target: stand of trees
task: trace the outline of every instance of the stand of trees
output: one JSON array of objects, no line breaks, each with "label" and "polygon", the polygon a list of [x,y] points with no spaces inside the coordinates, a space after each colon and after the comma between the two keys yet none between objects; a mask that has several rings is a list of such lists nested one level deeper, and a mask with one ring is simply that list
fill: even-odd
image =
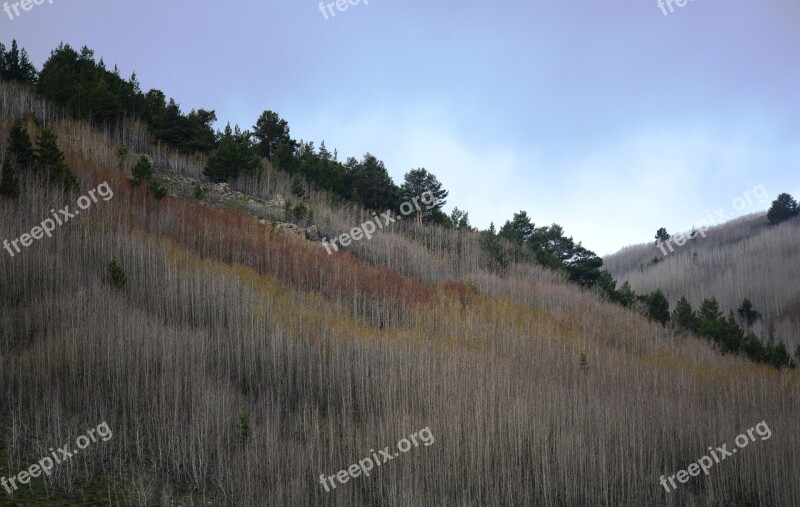
[{"label": "stand of trees", "polygon": [[11,198],[19,197],[19,174],[27,173],[45,178],[49,183],[62,186],[65,190],[78,190],[79,186],[77,179],[66,163],[64,154],[58,145],[58,138],[56,132],[48,126],[39,130],[34,143],[22,119],[18,119],[14,122],[10,131],[0,173],[0,196]]}]

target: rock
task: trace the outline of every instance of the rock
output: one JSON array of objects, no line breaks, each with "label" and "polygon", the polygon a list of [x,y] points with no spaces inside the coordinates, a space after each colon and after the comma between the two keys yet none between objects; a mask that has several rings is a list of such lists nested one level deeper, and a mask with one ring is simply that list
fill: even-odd
[{"label": "rock", "polygon": [[212,190],[216,193],[220,195],[226,195],[231,193],[232,192],[228,184],[226,183],[219,183],[215,184],[212,184]]},{"label": "rock", "polygon": [[312,225],[305,230],[305,236],[307,240],[317,242],[320,238],[319,230],[316,225]]}]

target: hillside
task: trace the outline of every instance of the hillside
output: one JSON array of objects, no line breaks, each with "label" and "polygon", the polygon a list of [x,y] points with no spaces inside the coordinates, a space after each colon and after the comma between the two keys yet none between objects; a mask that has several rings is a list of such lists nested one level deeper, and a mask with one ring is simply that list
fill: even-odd
[{"label": "hillside", "polygon": [[[0,200],[0,238],[19,238],[46,217],[106,184],[112,193],[14,256],[0,255],[0,476],[12,476],[103,421],[113,432],[111,439],[97,443],[10,495],[0,489],[0,505],[797,505],[800,501],[799,459],[800,374],[717,353],[705,340],[678,334],[566,281],[563,274],[529,263],[511,263],[503,273],[493,271],[479,232],[399,222],[330,256],[319,242],[282,231],[278,224],[291,221],[281,205],[292,193],[293,179],[265,162],[258,176],[243,175],[229,182],[235,194],[217,193],[203,175],[206,156],[182,154],[150,140],[143,125],[129,120],[123,128],[100,130],[65,115],[21,85],[0,82],[0,147],[4,152],[13,121],[21,117],[32,134],[52,126],[80,188],[69,192],[33,173],[20,174],[20,198]],[[322,237],[333,237],[369,220],[371,212],[307,185],[298,201],[314,213],[298,221],[297,227],[316,226]],[[763,421],[770,430],[741,453],[668,493],[658,479],[672,474]],[[431,439],[330,491],[319,481],[423,429]],[[159,200],[146,186],[129,183],[138,154],[154,160],[155,177],[169,192]],[[773,243],[744,241],[756,256],[766,244],[777,253],[787,245],[775,231],[762,232]],[[767,311],[766,293],[747,290],[745,294]],[[621,274],[636,264],[620,256],[611,265]],[[665,269],[684,258],[676,256],[652,269]],[[202,197],[189,192],[200,181]],[[117,157],[122,144],[129,155]]]},{"label": "hillside", "polygon": [[[753,214],[710,228],[704,238],[700,236],[680,247],[676,246],[665,255],[654,243],[632,246],[605,258],[605,266],[620,284],[627,280],[636,292],[645,293],[658,289],[663,290],[673,308],[679,298],[685,297],[695,309],[706,298],[716,298],[724,312],[737,309],[746,297],[763,316],[753,326],[754,331],[761,336],[768,336],[771,327],[775,339],[784,342],[789,350],[794,351],[800,343],[800,217],[775,225],[770,225],[765,212]],[[652,264],[653,257],[660,259],[658,263]]]}]

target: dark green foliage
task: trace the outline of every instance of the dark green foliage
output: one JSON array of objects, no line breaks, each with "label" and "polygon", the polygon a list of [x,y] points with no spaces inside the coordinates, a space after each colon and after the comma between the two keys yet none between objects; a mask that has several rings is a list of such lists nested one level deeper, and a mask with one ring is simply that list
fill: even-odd
[{"label": "dark green foliage", "polygon": [[449,218],[450,222],[452,228],[462,230],[472,230],[471,225],[470,227],[468,212],[460,210],[458,207],[454,207]]},{"label": "dark green foliage", "polygon": [[672,315],[673,324],[679,329],[686,331],[696,332],[698,324],[696,315],[689,302],[685,297],[682,297],[677,303]]},{"label": "dark green foliage", "polygon": [[292,180],[291,189],[291,193],[296,197],[301,198],[305,196],[305,191],[302,179],[299,175],[295,175]]},{"label": "dark green foliage", "polygon": [[518,213],[514,213],[512,220],[505,223],[500,229],[498,235],[516,245],[520,246],[532,236],[534,229],[534,225],[528,216],[526,211],[523,210]]},{"label": "dark green foliage", "polygon": [[551,269],[563,270],[571,281],[587,288],[594,287],[601,275],[600,269],[604,261],[594,253],[564,234],[563,228],[557,224],[536,228],[524,210],[514,214],[513,219],[504,224],[498,235],[522,249],[521,259],[526,259],[531,256],[540,264]]},{"label": "dark green foliage", "polygon": [[789,219],[799,214],[800,212],[797,202],[792,196],[786,193],[781,193],[773,202],[771,208],[768,210],[767,217],[770,223],[774,225]]},{"label": "dark green foliage", "polygon": [[697,334],[710,339],[724,352],[741,353],[754,361],[772,365],[778,368],[785,367],[795,367],[783,343],[775,343],[771,337],[766,344],[753,333],[746,334],[735,320],[733,311],[730,311],[728,317],[724,317],[715,298],[703,300],[697,316]]},{"label": "dark green foliage", "polygon": [[670,317],[669,308],[669,302],[661,290],[657,289],[648,295],[646,299],[646,313],[649,318],[664,325],[668,322]]},{"label": "dark green foliage", "polygon": [[108,276],[108,280],[112,287],[117,288],[121,288],[125,286],[127,282],[127,277],[124,269],[120,266],[116,260],[112,258],[107,267]]},{"label": "dark green foliage", "polygon": [[361,162],[347,168],[347,177],[360,201],[366,208],[376,210],[396,209],[400,203],[400,190],[391,179],[383,162],[367,152]]},{"label": "dark green foliage", "polygon": [[80,187],[77,180],[66,163],[64,155],[58,145],[58,137],[54,130],[50,127],[43,128],[37,137],[36,162],[40,172],[47,175],[48,178],[52,183],[63,186],[65,189],[76,190]]},{"label": "dark green foliage", "polygon": [[212,125],[216,118],[214,111],[194,110],[187,115],[182,114],[179,107],[173,100],[167,101],[163,93],[157,90],[152,90],[146,94],[141,91],[135,73],[127,81],[121,78],[116,68],[112,71],[107,70],[102,61],[95,63],[93,51],[84,46],[79,53],[67,45],[62,44],[51,53],[39,76],[37,88],[39,93],[52,103],[64,107],[77,119],[89,119],[98,124],[118,124],[125,116],[143,119],[155,139],[187,152],[198,151],[208,153],[215,147],[215,138]]},{"label": "dark green foliage", "polygon": [[263,112],[253,128],[253,135],[258,141],[257,145],[261,155],[271,161],[276,149],[279,145],[284,145],[292,148],[293,142],[289,134],[290,130],[287,122],[279,117],[277,113],[268,110]]},{"label": "dark green foliage", "polygon": [[34,167],[36,155],[31,139],[22,119],[16,119],[13,124],[9,136],[9,142],[7,155],[11,158],[12,167],[17,171],[26,171]]},{"label": "dark green foliage", "polygon": [[481,240],[483,249],[489,258],[489,268],[496,272],[503,273],[509,265],[509,261],[501,244],[500,239],[496,233],[494,224],[492,222],[489,229],[481,232]]},{"label": "dark green foliage", "polygon": [[151,180],[148,185],[150,190],[152,191],[154,196],[159,200],[166,196],[168,192],[166,188],[161,184],[155,180]]},{"label": "dark green foliage", "polygon": [[296,221],[300,221],[306,218],[311,218],[313,215],[310,209],[302,202],[299,202],[291,208],[292,218]]},{"label": "dark green foliage", "polygon": [[405,174],[404,182],[400,189],[400,195],[403,202],[411,202],[415,197],[419,199],[422,194],[427,192],[433,195],[433,200],[426,196],[427,201],[434,203],[430,207],[420,202],[420,209],[416,211],[416,220],[419,225],[425,222],[431,222],[433,218],[437,216],[436,212],[440,210],[446,203],[446,199],[449,192],[443,189],[442,185],[434,175],[423,168],[419,168],[412,170]]},{"label": "dark green foliage", "polygon": [[672,237],[668,233],[666,229],[662,227],[658,229],[656,234],[655,237],[656,241],[656,245],[669,240]]},{"label": "dark green foliage", "polygon": [[260,167],[260,161],[250,140],[250,132],[241,132],[238,126],[233,130],[229,123],[220,137],[218,148],[210,156],[203,174],[213,182],[222,182],[236,177],[243,172],[256,173]]},{"label": "dark green foliage", "polygon": [[118,163],[118,167],[121,171],[125,161],[128,155],[129,151],[126,146],[119,146],[116,152],[116,155]]},{"label": "dark green foliage", "polygon": [[636,293],[632,289],[628,281],[625,281],[618,291],[616,293],[616,298],[620,304],[624,307],[631,307],[635,302],[637,298]]},{"label": "dark green foliage", "polygon": [[153,176],[153,169],[152,165],[149,160],[146,156],[142,155],[132,170],[132,175],[134,179],[140,182],[150,182]]},{"label": "dark green foliage", "polygon": [[760,312],[756,311],[753,307],[752,303],[749,299],[745,298],[740,306],[737,310],[738,315],[740,316],[748,327],[752,326],[761,316]]},{"label": "dark green foliage", "polygon": [[194,197],[197,199],[201,199],[205,196],[205,192],[202,186],[199,182],[196,182],[194,186]]},{"label": "dark green foliage", "polygon": [[0,172],[0,196],[11,198],[17,198],[19,195],[19,185],[12,166],[10,157],[6,152],[2,165],[2,169]]},{"label": "dark green foliage", "polygon": [[36,82],[37,74],[35,67],[30,63],[28,55],[25,49],[19,50],[16,40],[13,40],[10,50],[6,52],[4,44],[0,44],[0,78],[10,81],[17,81],[23,83],[32,84]]},{"label": "dark green foliage", "polygon": [[242,407],[239,412],[237,424],[237,439],[240,444],[244,444],[247,440],[249,436],[250,432],[250,428],[249,415],[246,409]]},{"label": "dark green foliage", "polygon": [[584,370],[588,369],[588,361],[585,352],[581,351],[583,352],[580,352],[579,361],[579,367],[582,369],[580,370]]}]

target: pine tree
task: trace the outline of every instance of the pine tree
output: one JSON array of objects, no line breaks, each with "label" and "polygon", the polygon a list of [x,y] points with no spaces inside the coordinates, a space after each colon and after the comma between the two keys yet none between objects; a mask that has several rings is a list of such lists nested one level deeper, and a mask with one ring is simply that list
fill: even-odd
[{"label": "pine tree", "polygon": [[669,303],[662,291],[659,288],[647,296],[647,316],[665,326],[670,317],[669,308]]},{"label": "pine tree", "polygon": [[220,137],[219,145],[209,158],[203,174],[213,182],[222,182],[236,177],[242,172],[256,172],[260,165],[259,159],[251,144],[249,132],[240,132],[238,126],[233,130],[229,123]]},{"label": "pine tree", "polygon": [[663,242],[670,240],[671,236],[664,227],[658,229],[656,234],[655,237],[656,241],[655,244],[658,245]]},{"label": "pine tree", "polygon": [[19,185],[17,179],[14,174],[10,157],[6,152],[2,165],[2,171],[0,171],[0,196],[12,198],[17,198],[19,195]]},{"label": "pine tree", "polygon": [[57,135],[51,127],[43,128],[37,138],[37,163],[41,171],[46,174],[51,182],[62,185],[66,189],[78,190],[78,182],[66,163],[64,154],[58,146],[58,140]]},{"label": "pine tree", "polygon": [[13,168],[17,171],[25,171],[29,170],[34,166],[35,158],[35,151],[30,137],[22,119],[16,119],[13,124],[9,136],[8,154],[12,160]]},{"label": "pine tree", "polygon": [[588,361],[585,352],[581,351],[579,359],[579,367],[583,370],[589,369],[588,368]]},{"label": "pine tree", "polygon": [[676,327],[682,330],[695,332],[697,328],[697,317],[686,297],[682,297],[677,303],[672,315],[672,320]]},{"label": "pine tree", "polygon": [[291,194],[299,198],[304,197],[305,193],[303,184],[302,179],[299,175],[295,175],[292,180],[291,189]]},{"label": "pine tree", "polygon": [[118,263],[116,259],[112,258],[107,267],[108,275],[108,280],[112,287],[117,288],[121,288],[125,286],[127,282],[127,277],[124,270]]},{"label": "pine tree", "polygon": [[436,211],[441,209],[446,203],[446,199],[450,192],[443,189],[442,185],[434,175],[423,168],[420,168],[412,170],[405,174],[403,185],[401,187],[401,197],[404,202],[412,202],[413,198],[418,198],[426,192],[434,197],[426,199],[432,204],[421,205],[417,212],[416,213],[416,223],[422,226],[423,220],[429,221]]},{"label": "pine tree", "polygon": [[742,318],[748,327],[752,326],[761,316],[760,312],[756,311],[753,307],[751,301],[747,298],[745,298],[740,306],[737,310],[738,315]]},{"label": "pine tree", "polygon": [[152,179],[153,173],[153,169],[152,165],[146,156],[142,155],[139,160],[133,168],[132,173],[133,178],[139,182],[148,182]]},{"label": "pine tree", "polygon": [[770,223],[774,225],[789,219],[797,215],[800,213],[800,209],[796,200],[790,195],[786,193],[781,193],[773,202],[771,208],[768,210],[767,217]]},{"label": "pine tree", "polygon": [[243,406],[239,412],[237,426],[237,439],[239,443],[244,444],[247,440],[250,433],[250,429],[249,416],[247,411]]},{"label": "pine tree", "polygon": [[630,307],[633,305],[637,298],[635,291],[633,291],[628,281],[625,281],[617,292],[617,298],[620,303],[623,307]]}]

